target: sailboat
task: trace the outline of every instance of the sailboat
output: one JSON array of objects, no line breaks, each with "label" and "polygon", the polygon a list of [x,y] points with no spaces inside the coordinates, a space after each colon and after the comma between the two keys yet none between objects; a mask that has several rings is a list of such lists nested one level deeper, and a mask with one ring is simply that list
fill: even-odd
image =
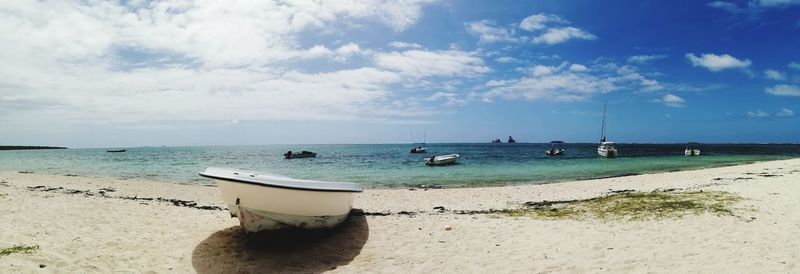
[{"label": "sailboat", "polygon": [[[426,141],[427,130],[425,130],[425,134],[424,138],[425,138],[422,144],[416,146],[411,148],[410,153],[425,153],[427,152]],[[413,132],[410,131],[410,133],[412,138],[412,142],[414,142]]]},{"label": "sailboat", "polygon": [[618,154],[613,142],[606,141],[605,130],[606,125],[607,107],[607,92],[606,90],[605,95],[604,111],[601,131],[601,136],[600,143],[597,149],[597,152],[599,156],[610,158],[616,157]]}]

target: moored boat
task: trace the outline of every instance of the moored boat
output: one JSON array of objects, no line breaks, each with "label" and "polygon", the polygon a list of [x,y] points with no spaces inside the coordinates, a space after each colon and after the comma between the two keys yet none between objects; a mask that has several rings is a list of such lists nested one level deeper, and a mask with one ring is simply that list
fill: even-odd
[{"label": "moored boat", "polygon": [[600,143],[597,149],[598,155],[608,158],[612,158],[617,156],[618,154],[613,142],[607,142],[605,134],[606,123],[607,105],[607,92],[605,92],[606,96],[604,107],[603,120],[602,122]]},{"label": "moored boat", "polygon": [[411,148],[410,153],[425,153],[427,152],[427,148],[422,146],[417,146],[419,147],[415,147]]},{"label": "moored boat", "polygon": [[508,143],[516,143],[516,141],[515,138],[514,140],[512,136],[508,136],[507,144]]},{"label": "moored boat", "polygon": [[105,151],[112,153],[126,152],[126,149],[108,149]]},{"label": "moored boat", "polygon": [[285,159],[302,158],[311,158],[316,157],[317,153],[316,153],[309,151],[303,151],[299,153],[293,153],[292,151],[288,151],[288,152],[284,154]]},{"label": "moored boat", "polygon": [[550,144],[550,148],[545,151],[547,155],[552,156],[563,155],[565,151],[565,150],[561,145],[565,142],[561,141],[551,141]]},{"label": "moored boat", "polygon": [[436,155],[424,159],[426,165],[433,166],[448,165],[455,164],[460,157],[460,155],[458,154],[449,154],[445,155]]},{"label": "moored boat", "polygon": [[269,174],[259,174],[248,171],[209,167],[199,175],[215,180],[222,191],[223,198],[232,217],[238,217],[241,225],[247,232],[252,232],[290,228],[318,229],[335,227],[346,219],[351,211],[354,194],[363,191],[363,186],[358,184],[341,182],[326,182],[294,179],[282,176]]},{"label": "moored boat", "polygon": [[598,147],[597,152],[600,156],[608,158],[613,158],[617,156],[617,150],[614,145],[616,145],[612,142],[608,142],[602,141]]},{"label": "moored boat", "polygon": [[699,145],[701,144],[694,142],[689,142],[686,147],[685,150],[685,155],[688,156],[699,156],[701,151],[700,152]]}]

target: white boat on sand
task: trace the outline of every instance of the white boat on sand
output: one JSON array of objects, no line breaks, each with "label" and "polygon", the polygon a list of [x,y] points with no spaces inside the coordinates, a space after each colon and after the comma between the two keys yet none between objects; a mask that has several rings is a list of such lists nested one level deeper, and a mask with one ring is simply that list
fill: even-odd
[{"label": "white boat on sand", "polygon": [[238,217],[242,226],[249,232],[290,228],[318,229],[335,227],[346,219],[351,211],[354,194],[363,191],[363,186],[358,184],[339,182],[325,182],[294,179],[278,175],[262,174],[246,171],[209,167],[199,175],[216,180],[222,192],[223,198],[232,217]]},{"label": "white boat on sand", "polygon": [[445,155],[437,155],[423,159],[425,160],[425,164],[430,166],[445,165],[455,164],[459,158],[461,156],[458,154],[449,154]]}]

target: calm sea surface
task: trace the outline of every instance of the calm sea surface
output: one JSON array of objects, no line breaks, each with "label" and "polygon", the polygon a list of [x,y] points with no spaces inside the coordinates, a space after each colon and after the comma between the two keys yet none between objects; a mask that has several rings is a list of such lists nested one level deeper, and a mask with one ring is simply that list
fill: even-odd
[{"label": "calm sea surface", "polygon": [[[678,170],[800,157],[800,145],[702,145],[702,157],[683,157],[684,144],[621,144],[617,145],[621,158],[607,159],[596,156],[596,144],[565,144],[566,155],[548,158],[544,152],[550,144],[428,144],[428,154],[409,154],[410,144],[328,145],[211,146],[205,147],[143,147],[129,148],[123,153],[109,153],[102,149],[39,150],[0,151],[0,171],[31,171],[44,174],[94,176],[106,176],[123,179],[136,178],[187,184],[214,184],[211,180],[201,178],[196,174],[209,166],[237,168],[285,175],[296,178],[365,183],[369,187],[392,187],[437,184],[455,186],[500,185],[523,183],[541,183],[663,171]],[[457,153],[462,155],[457,165],[441,167],[426,167],[422,159],[431,155]],[[316,158],[284,160],[282,154],[289,150],[309,150],[319,153]]]}]

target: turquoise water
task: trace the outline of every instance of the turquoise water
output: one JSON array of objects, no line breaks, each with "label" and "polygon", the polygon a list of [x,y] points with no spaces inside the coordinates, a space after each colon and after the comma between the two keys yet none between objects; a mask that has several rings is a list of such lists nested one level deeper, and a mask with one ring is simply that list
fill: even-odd
[{"label": "turquoise water", "polygon": [[[62,175],[73,174],[84,176],[105,176],[123,179],[137,178],[176,183],[201,184],[214,184],[211,180],[199,177],[197,173],[210,166],[238,168],[285,175],[296,178],[365,183],[369,187],[393,187],[435,184],[455,186],[500,185],[523,183],[541,183],[686,169],[800,157],[800,145],[702,145],[703,157],[684,157],[682,144],[622,144],[617,147],[622,157],[607,159],[596,156],[596,144],[567,144],[565,156],[549,157],[544,154],[547,144],[519,144],[428,144],[428,154],[409,154],[410,144],[332,145],[211,146],[207,147],[143,147],[129,148],[123,153],[108,153],[103,149],[37,150],[0,151],[0,171],[32,171],[38,173]],[[462,155],[458,165],[440,167],[429,167],[424,164],[422,158],[446,153],[458,153]],[[289,150],[309,150],[319,153],[317,158],[284,160],[282,154]]]}]

